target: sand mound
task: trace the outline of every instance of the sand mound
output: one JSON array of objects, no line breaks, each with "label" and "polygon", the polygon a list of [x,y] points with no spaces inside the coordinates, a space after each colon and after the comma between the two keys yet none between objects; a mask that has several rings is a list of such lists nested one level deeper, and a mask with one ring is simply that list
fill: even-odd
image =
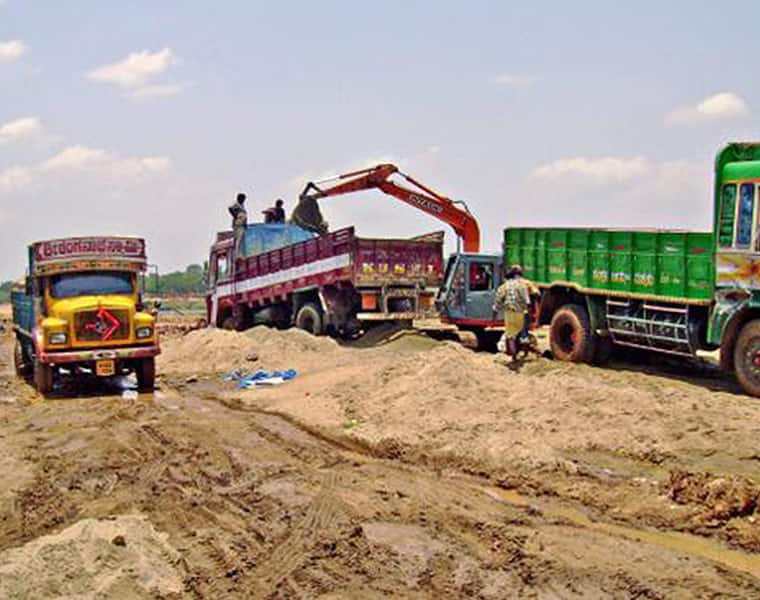
[{"label": "sand mound", "polygon": [[246,331],[243,335],[256,344],[260,353],[278,355],[290,355],[294,353],[319,353],[320,355],[337,352],[339,348],[337,342],[329,337],[323,336],[317,337],[303,330],[295,328],[281,330],[260,326]]},{"label": "sand mound", "polygon": [[[282,331],[265,327],[257,327],[245,332],[237,332],[211,328],[190,332],[185,336],[165,341],[159,361],[160,373],[211,373],[228,372],[234,369],[252,370],[259,368],[267,369],[308,368],[321,362],[325,355],[341,351],[336,342],[328,337],[317,337],[298,329]],[[251,362],[252,356],[259,358]]]},{"label": "sand mound", "polygon": [[40,537],[20,547],[7,550],[0,555],[0,598],[98,598],[109,597],[132,598],[153,598],[160,595],[181,593],[182,579],[176,567],[180,556],[166,541],[167,535],[158,533],[144,516],[130,515],[107,520],[85,519],[56,534]]},{"label": "sand mound", "polygon": [[209,328],[192,332],[185,336],[179,338],[166,340],[163,345],[162,352],[159,358],[159,370],[163,373],[208,373],[228,371],[245,363],[246,357],[256,352],[255,343],[242,333]]}]

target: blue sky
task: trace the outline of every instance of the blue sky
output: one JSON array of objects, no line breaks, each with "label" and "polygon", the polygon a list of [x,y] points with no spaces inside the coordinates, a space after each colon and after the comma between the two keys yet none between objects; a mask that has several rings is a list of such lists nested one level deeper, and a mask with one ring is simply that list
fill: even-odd
[{"label": "blue sky", "polygon": [[[486,250],[498,251],[502,228],[509,225],[655,226],[705,229],[710,226],[711,161],[719,145],[733,139],[757,139],[760,83],[755,76],[760,5],[755,2],[732,2],[733,21],[716,2],[539,2],[529,3],[485,2],[147,2],[0,0],[0,280],[22,275],[25,244],[40,238],[96,233],[138,234],[147,237],[152,260],[165,271],[203,260],[214,231],[227,227],[226,207],[240,188],[248,193],[254,213],[281,195],[291,206],[307,179],[389,160],[437,190],[467,202],[480,221]],[[442,228],[438,222],[379,194],[366,193],[322,204],[332,226],[355,224],[364,236],[406,236]]]}]

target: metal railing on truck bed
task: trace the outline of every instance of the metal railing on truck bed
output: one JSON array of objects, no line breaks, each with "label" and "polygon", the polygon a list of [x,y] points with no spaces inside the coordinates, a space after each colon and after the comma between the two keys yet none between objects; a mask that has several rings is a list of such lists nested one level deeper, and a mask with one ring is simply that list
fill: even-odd
[{"label": "metal railing on truck bed", "polygon": [[358,287],[379,287],[387,285],[405,285],[421,287],[436,287],[441,284],[443,273],[442,242],[440,238],[409,240],[360,238],[355,236],[353,226],[329,234],[252,256],[237,258],[234,279],[228,282],[221,281],[217,289],[220,296],[244,295],[244,301],[253,302],[277,298],[302,289],[332,285],[341,282],[349,282]]}]

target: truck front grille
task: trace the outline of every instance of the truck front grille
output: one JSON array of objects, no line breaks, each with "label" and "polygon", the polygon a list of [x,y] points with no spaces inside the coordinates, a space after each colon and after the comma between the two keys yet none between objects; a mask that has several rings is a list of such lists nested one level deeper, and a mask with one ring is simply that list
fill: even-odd
[{"label": "truck front grille", "polygon": [[130,329],[129,310],[101,309],[82,311],[75,314],[74,328],[76,339],[83,342],[109,342],[129,339]]}]

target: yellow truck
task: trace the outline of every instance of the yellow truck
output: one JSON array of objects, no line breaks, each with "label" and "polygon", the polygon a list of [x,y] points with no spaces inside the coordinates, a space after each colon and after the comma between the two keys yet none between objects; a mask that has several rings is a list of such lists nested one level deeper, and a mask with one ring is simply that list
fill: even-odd
[{"label": "yellow truck", "polygon": [[11,293],[15,337],[14,362],[18,376],[33,376],[35,386],[44,396],[51,392],[61,372],[76,376],[92,374],[105,378],[135,373],[140,391],[153,390],[155,380],[155,358],[160,352],[154,314],[144,306],[139,284],[139,274],[148,268],[144,239],[131,237],[78,237],[37,242],[29,246],[28,270],[25,279],[17,284]]}]

